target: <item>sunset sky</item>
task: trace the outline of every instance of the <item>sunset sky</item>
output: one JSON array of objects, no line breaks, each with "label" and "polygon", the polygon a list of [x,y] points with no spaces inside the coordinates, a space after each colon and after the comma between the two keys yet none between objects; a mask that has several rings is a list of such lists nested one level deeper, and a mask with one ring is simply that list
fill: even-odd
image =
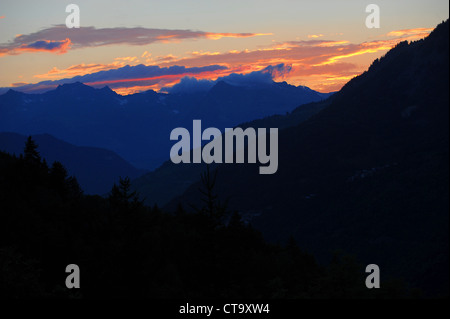
[{"label": "sunset sky", "polygon": [[[449,4],[447,0],[398,0],[394,1],[326,0],[307,1],[291,0],[265,1],[260,0],[194,1],[179,0],[149,1],[95,1],[73,0],[80,7],[81,29],[69,29],[65,26],[66,6],[72,2],[50,0],[32,1],[14,0],[2,0],[0,4],[0,87],[11,87],[28,92],[53,88],[60,84],[77,80],[95,87],[109,86],[122,95],[150,89],[158,90],[176,83],[185,76],[212,80],[234,73],[246,73],[263,70],[268,66],[284,64],[273,72],[274,80],[303,85],[322,92],[336,91],[350,79],[364,71],[374,59],[383,55],[390,47],[403,40],[416,40],[424,37],[441,21],[448,19]],[[381,8],[381,29],[369,29],[365,26],[366,6],[374,2]]]}]

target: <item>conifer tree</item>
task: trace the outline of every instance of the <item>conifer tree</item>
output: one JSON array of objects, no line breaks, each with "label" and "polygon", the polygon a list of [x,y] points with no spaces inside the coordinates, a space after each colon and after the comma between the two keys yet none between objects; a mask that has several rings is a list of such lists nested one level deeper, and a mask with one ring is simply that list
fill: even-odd
[{"label": "conifer tree", "polygon": [[207,165],[207,171],[201,174],[201,181],[204,189],[200,188],[199,190],[203,195],[202,201],[204,202],[204,206],[200,209],[197,209],[197,211],[204,214],[210,218],[214,225],[214,227],[221,225],[225,216],[227,212],[227,207],[226,203],[222,204],[218,199],[218,195],[214,193],[214,188],[216,183],[217,173],[217,169],[212,175],[210,171],[209,165]]},{"label": "conifer tree", "polygon": [[110,204],[119,208],[129,208],[130,204],[134,207],[139,206],[142,204],[139,200],[139,197],[136,191],[131,191],[131,182],[129,177],[119,178],[119,184],[114,183],[109,196]]},{"label": "conifer tree", "polygon": [[40,163],[41,160],[40,155],[38,151],[38,146],[31,136],[30,135],[27,139],[24,150],[24,158],[27,162],[36,163]]}]

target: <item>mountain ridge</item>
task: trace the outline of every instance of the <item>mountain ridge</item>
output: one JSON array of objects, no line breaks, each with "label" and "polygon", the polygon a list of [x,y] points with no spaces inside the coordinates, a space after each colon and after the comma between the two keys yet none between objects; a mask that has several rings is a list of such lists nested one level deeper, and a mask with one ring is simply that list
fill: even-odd
[{"label": "mountain ridge", "polygon": [[282,89],[273,81],[262,89],[260,85],[250,87],[215,84],[212,89],[204,93],[181,94],[159,93],[151,90],[126,96],[119,95],[107,87],[100,89],[93,88],[79,82],[60,85],[56,89],[40,94],[27,94],[12,90],[0,96],[0,131],[14,132],[26,135],[47,133],[75,145],[82,145],[110,149],[117,153],[135,166],[150,169],[156,168],[168,159],[171,143],[169,138],[171,130],[177,127],[192,127],[192,119],[201,119],[206,125],[221,128],[230,127],[242,122],[275,114],[285,114],[299,105],[323,99],[328,96],[314,91],[306,91],[301,87],[286,87]]},{"label": "mountain ridge", "polygon": [[[113,152],[105,149],[90,147],[82,147],[73,145],[58,139],[48,134],[33,135],[32,137],[38,145],[38,150],[43,158],[51,165],[55,161],[61,162],[67,169],[69,174],[76,177],[82,188],[85,193],[103,195],[110,191],[114,183],[118,182],[120,177],[125,177],[136,178],[145,173],[145,171],[137,169]],[[23,151],[27,137],[16,133],[0,132],[0,150],[18,156],[23,153]]]},{"label": "mountain ridge", "polygon": [[[230,211],[236,210],[269,240],[283,242],[290,235],[322,261],[335,249],[342,249],[351,254],[356,254],[363,262],[380,264],[386,275],[403,277],[409,283],[431,294],[448,295],[448,126],[449,79],[448,66],[448,36],[449,20],[438,26],[426,39],[410,43],[400,43],[382,58],[374,61],[369,70],[352,80],[330,99],[317,104],[328,102],[328,106],[302,123],[285,128],[279,132],[279,168],[277,174],[266,176],[259,175],[257,166],[246,164],[219,165],[215,191],[221,200],[228,200]],[[164,207],[174,212],[180,203],[187,207],[201,204],[200,182],[195,182],[179,197]]]}]

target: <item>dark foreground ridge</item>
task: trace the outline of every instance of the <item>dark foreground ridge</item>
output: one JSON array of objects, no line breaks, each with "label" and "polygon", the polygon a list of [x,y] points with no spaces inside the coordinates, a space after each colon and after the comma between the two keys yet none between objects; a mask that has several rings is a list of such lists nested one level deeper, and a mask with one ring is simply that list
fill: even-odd
[{"label": "dark foreground ridge", "polygon": [[[270,176],[259,176],[257,165],[219,165],[216,188],[221,200],[228,200],[230,209],[237,210],[271,242],[286,242],[288,235],[293,235],[301,247],[313,253],[322,262],[328,261],[333,250],[340,249],[359,257],[364,264],[378,263],[385,276],[402,277],[411,285],[425,290],[431,294],[448,294],[449,244],[449,173],[448,169],[449,131],[449,40],[449,24],[448,20],[436,28],[426,39],[411,43],[401,42],[382,58],[373,62],[369,70],[351,81],[330,99],[320,104],[328,104],[321,112],[304,122],[280,131],[279,138],[279,168],[277,174]],[[199,205],[202,201],[198,194],[199,182],[194,184],[181,196],[165,207],[173,211],[179,203]],[[179,178],[189,176],[177,171]],[[276,123],[269,117],[268,122]]]},{"label": "dark foreground ridge", "polygon": [[[212,197],[207,197],[207,204],[195,214],[188,214],[180,207],[174,216],[157,209],[144,206],[130,189],[130,179],[124,179],[112,188],[108,198],[83,195],[75,178],[68,176],[63,166],[56,162],[49,167],[41,159],[33,139],[29,139],[23,155],[16,157],[0,152],[0,270],[0,298],[174,298],[185,299],[238,298],[260,299],[298,298],[405,297],[412,295],[402,284],[387,282],[384,291],[368,290],[364,284],[364,274],[356,260],[338,254],[327,267],[318,265],[313,256],[300,249],[292,238],[285,246],[267,244],[259,232],[243,224],[236,213],[225,227],[220,218],[224,211]],[[80,268],[82,281],[80,289],[66,289],[66,265],[75,263]],[[204,194],[209,194],[210,177],[206,176]],[[340,289],[334,288],[337,282]]]}]

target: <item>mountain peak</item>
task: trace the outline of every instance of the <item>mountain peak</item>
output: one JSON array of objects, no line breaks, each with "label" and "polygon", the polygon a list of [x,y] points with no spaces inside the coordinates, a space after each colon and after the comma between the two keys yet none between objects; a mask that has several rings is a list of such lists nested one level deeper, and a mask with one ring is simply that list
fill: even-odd
[{"label": "mountain peak", "polygon": [[234,86],[226,82],[226,81],[221,80],[217,82],[213,87],[214,88],[225,88],[234,87]]},{"label": "mountain peak", "polygon": [[93,88],[78,81],[76,82],[70,83],[66,83],[58,86],[56,89],[56,91],[68,92],[71,91],[88,90],[92,90]]},{"label": "mountain peak", "polygon": [[221,96],[233,94],[235,91],[239,91],[239,87],[230,84],[224,81],[219,81],[208,91],[208,95],[210,95],[215,96],[213,95]]},{"label": "mountain peak", "polygon": [[210,90],[210,91],[214,91],[231,90],[236,89],[238,90],[243,88],[247,88],[251,86],[252,85],[245,84],[231,83],[228,81],[225,80],[216,81],[218,82],[214,84],[214,85]]},{"label": "mountain peak", "polygon": [[5,94],[5,96],[14,96],[22,94],[21,92],[11,89],[9,89]]},{"label": "mountain peak", "polygon": [[108,86],[104,86],[103,88],[99,89],[98,88],[98,92],[101,92],[102,94],[115,96],[119,95]]},{"label": "mountain peak", "polygon": [[113,91],[110,87],[106,85],[107,86],[105,86],[99,90],[106,91],[110,91],[108,92]]}]

